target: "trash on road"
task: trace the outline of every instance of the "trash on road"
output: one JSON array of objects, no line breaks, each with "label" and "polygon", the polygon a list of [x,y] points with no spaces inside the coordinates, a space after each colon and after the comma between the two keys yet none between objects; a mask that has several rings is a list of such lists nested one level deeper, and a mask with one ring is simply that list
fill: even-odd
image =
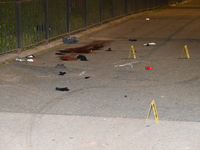
[{"label": "trash on road", "polygon": [[154,68],[150,66],[146,66],[145,69],[148,70],[152,70]]},{"label": "trash on road", "polygon": [[36,57],[33,55],[29,55],[25,57],[28,59],[32,59]]},{"label": "trash on road", "polygon": [[25,62],[27,60],[23,59],[17,58],[14,60],[21,62]]},{"label": "trash on road", "polygon": [[79,41],[77,37],[63,37],[63,43],[70,44],[77,43]]},{"label": "trash on road", "polygon": [[21,62],[26,62],[24,61],[31,62],[35,62],[37,60],[35,59],[23,59],[17,58],[14,60]]},{"label": "trash on road", "polygon": [[147,21],[151,20],[149,19],[151,18],[146,18]]},{"label": "trash on road", "polygon": [[62,71],[61,71],[60,70],[59,75],[65,75],[67,73]]},{"label": "trash on road", "polygon": [[82,75],[86,73],[86,71],[82,71],[79,75]]},{"label": "trash on road", "polygon": [[80,59],[82,61],[88,61],[86,57],[87,56],[82,55],[78,55],[77,58],[78,59]]},{"label": "trash on road", "polygon": [[153,46],[157,44],[155,43],[148,43],[144,44],[144,46]]},{"label": "trash on road", "polygon": [[114,67],[118,67],[131,66],[133,69],[133,64],[136,63],[142,62],[140,61],[134,61],[136,62],[129,63],[118,65],[114,65]]},{"label": "trash on road", "polygon": [[68,87],[60,88],[58,87],[54,88],[58,91],[69,91]]},{"label": "trash on road", "polygon": [[31,62],[35,62],[37,60],[35,59],[28,59],[25,61]]},{"label": "trash on road", "polygon": [[85,79],[89,79],[90,77],[91,76],[87,76],[86,78],[85,76]]}]

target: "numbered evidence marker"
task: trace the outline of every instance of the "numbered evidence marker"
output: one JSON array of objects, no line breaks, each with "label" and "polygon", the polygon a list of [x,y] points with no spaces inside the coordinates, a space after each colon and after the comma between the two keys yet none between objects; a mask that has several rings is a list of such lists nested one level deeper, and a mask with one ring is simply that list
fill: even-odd
[{"label": "numbered evidence marker", "polygon": [[156,105],[154,100],[153,99],[150,105],[149,111],[147,117],[148,120],[150,115],[152,108],[153,110],[156,123],[159,121],[158,113],[157,110]]},{"label": "numbered evidence marker", "polygon": [[130,56],[133,55],[133,58],[136,59],[137,55],[136,57],[136,53],[134,49],[134,46],[131,46],[130,52],[128,58],[132,57]]},{"label": "numbered evidence marker", "polygon": [[190,54],[188,48],[187,44],[186,46],[185,44],[184,49],[180,58],[188,58],[189,59],[190,58]]}]

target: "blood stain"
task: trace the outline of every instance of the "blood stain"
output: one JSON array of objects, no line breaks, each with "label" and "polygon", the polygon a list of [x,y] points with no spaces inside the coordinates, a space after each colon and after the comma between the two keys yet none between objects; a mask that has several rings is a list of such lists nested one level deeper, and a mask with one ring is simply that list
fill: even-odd
[{"label": "blood stain", "polygon": [[[86,45],[80,47],[72,48],[68,48],[64,50],[59,50],[60,54],[64,54],[61,56],[60,55],[60,59],[64,61],[68,61],[77,60],[76,56],[78,55],[75,53],[80,53],[85,54],[93,52],[91,51],[99,50],[105,46],[105,44],[106,44],[111,41],[94,41]],[[68,55],[65,55],[66,54]]]}]

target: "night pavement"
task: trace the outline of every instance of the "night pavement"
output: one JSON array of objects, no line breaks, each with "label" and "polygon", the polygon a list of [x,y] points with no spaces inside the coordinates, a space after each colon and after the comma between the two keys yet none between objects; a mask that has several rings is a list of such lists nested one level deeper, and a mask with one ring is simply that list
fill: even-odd
[{"label": "night pavement", "polygon": [[[200,62],[199,43],[200,36],[199,31],[200,21],[199,0],[192,3],[182,4],[156,11],[140,13],[125,21],[100,30],[80,37],[80,43],[70,45],[64,44],[45,52],[35,54],[37,62],[13,62],[7,65],[1,65],[0,78],[0,119],[1,135],[0,149],[22,149],[27,150],[50,149],[85,150],[92,149],[120,150],[125,149],[129,150],[136,149],[146,150],[147,149],[158,150],[162,149],[193,150],[198,150],[200,146],[199,116],[200,112],[200,75],[199,66]],[[101,50],[95,51],[85,55],[88,61],[62,61],[56,53],[64,49],[71,47],[75,48],[85,45],[95,40],[103,40],[107,42]],[[146,119],[150,104],[152,100],[155,100],[160,120],[156,125],[153,114],[152,112],[150,118],[146,123]],[[188,46],[191,57],[190,59],[179,59],[185,45]],[[129,50],[133,44],[137,55],[137,59],[128,59]],[[56,91],[55,87],[67,87],[70,91]],[[155,42],[156,46],[144,46],[144,43]],[[153,70],[146,70],[145,66],[152,66]],[[67,72],[62,76],[58,75],[60,71]],[[55,67],[59,64],[64,64],[65,67]],[[137,39],[137,41],[129,41],[129,39]],[[74,57],[81,54],[73,54]],[[107,51],[110,47],[112,51]],[[123,67],[115,67],[121,65]]]}]

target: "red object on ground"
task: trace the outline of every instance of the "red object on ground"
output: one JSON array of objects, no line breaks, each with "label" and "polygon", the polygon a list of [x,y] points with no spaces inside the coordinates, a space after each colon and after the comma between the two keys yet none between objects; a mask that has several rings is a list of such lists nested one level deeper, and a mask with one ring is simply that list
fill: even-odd
[{"label": "red object on ground", "polygon": [[145,66],[146,70],[152,70],[154,68],[150,66],[146,66],[146,68]]}]

